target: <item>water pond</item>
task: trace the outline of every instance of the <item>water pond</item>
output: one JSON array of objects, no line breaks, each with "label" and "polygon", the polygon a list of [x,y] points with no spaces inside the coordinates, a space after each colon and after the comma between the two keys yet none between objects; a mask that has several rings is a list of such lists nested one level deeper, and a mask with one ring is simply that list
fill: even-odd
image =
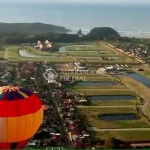
[{"label": "water pond", "polygon": [[136,73],[130,73],[126,75],[129,76],[129,77],[134,79],[142,83],[148,87],[150,87],[150,79],[148,79],[148,78]]},{"label": "water pond", "polygon": [[132,95],[96,95],[92,96],[88,96],[87,98],[90,100],[135,100],[136,98],[136,96]]},{"label": "water pond", "polygon": [[83,82],[78,82],[77,85],[84,86],[99,86],[112,85],[116,85],[119,83],[112,81],[81,81]]},{"label": "water pond", "polygon": [[99,118],[103,120],[107,120],[110,121],[108,120],[112,121],[115,120],[113,121],[118,120],[139,120],[141,117],[140,116],[136,114],[131,114],[125,113],[123,114],[105,114],[99,115]]}]

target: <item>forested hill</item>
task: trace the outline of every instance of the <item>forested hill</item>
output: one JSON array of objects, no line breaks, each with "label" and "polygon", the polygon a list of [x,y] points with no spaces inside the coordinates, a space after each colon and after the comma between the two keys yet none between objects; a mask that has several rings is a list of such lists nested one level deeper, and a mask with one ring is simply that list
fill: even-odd
[{"label": "forested hill", "polygon": [[97,28],[93,28],[87,36],[88,37],[92,39],[98,39],[109,38],[113,37],[111,38],[119,38],[120,36],[118,32],[112,28],[108,27],[95,27]]},{"label": "forested hill", "polygon": [[49,24],[37,23],[0,23],[0,33],[10,33],[19,32],[31,34],[46,33],[54,32],[55,33],[65,33],[69,31],[71,31],[65,28],[66,27],[57,26]]},{"label": "forested hill", "polygon": [[[45,28],[43,29],[43,30],[38,27],[36,29],[34,26],[34,28],[30,26],[31,27],[26,27],[28,24],[25,27],[25,23],[24,25],[24,29],[22,28],[23,31],[27,30],[27,28],[32,32],[28,33],[28,31],[23,33],[22,32],[18,32],[22,29],[18,27],[17,32],[13,32],[11,28],[11,33],[1,32],[0,33],[0,43],[13,44],[30,43],[35,43],[39,40],[43,42],[46,40],[48,40],[52,42],[75,42],[92,41],[107,40],[115,39],[119,39],[121,38],[117,31],[116,31],[113,29],[108,27],[104,27],[96,28],[92,29],[89,34],[80,36],[77,34],[72,34],[60,33],[54,34],[57,32],[52,33],[48,31],[51,31]],[[35,34],[29,34],[34,31]],[[64,28],[63,30],[67,31],[65,30],[68,30]],[[45,32],[44,34],[42,31],[44,30]],[[53,31],[56,31],[56,30],[53,29]],[[38,31],[38,34],[35,32]],[[42,32],[40,34],[39,30],[40,31]],[[0,27],[1,29],[1,24]],[[52,29],[51,30],[52,32]],[[58,32],[58,29],[57,31]]]}]

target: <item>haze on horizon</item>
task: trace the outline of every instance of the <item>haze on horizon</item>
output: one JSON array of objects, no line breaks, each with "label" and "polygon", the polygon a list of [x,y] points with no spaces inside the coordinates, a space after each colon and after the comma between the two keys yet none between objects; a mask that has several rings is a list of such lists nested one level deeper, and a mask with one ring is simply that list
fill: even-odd
[{"label": "haze on horizon", "polygon": [[28,23],[39,22],[57,25],[63,26],[70,29],[78,29],[80,28],[85,30],[89,30],[94,27],[101,26],[108,26],[114,28],[118,30],[126,30],[134,28],[140,30],[150,30],[149,23],[150,23],[148,14],[150,13],[150,0],[143,0],[145,1],[137,0],[80,0],[25,0],[27,1],[19,0],[0,0],[0,9],[2,13],[0,13],[0,22],[16,23],[17,22],[24,22]]}]

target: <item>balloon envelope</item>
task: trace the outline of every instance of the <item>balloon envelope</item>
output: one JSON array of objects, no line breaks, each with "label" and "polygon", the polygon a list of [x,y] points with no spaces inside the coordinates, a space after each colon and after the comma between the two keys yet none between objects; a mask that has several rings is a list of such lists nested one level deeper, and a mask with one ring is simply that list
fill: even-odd
[{"label": "balloon envelope", "polygon": [[22,148],[28,141],[37,131],[41,124],[43,117],[43,109],[42,104],[39,98],[32,92],[26,89],[17,87],[7,86],[3,86],[5,87],[0,87],[0,148],[5,149],[11,149],[9,148],[15,149]]}]

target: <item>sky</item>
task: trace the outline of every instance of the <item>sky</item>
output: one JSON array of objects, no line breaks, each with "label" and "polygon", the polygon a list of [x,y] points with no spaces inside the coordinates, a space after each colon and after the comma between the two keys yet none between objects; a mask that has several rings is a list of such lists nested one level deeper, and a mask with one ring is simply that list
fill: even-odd
[{"label": "sky", "polygon": [[91,4],[105,4],[103,3],[108,4],[115,4],[113,3],[118,4],[150,4],[150,0],[0,0],[0,3],[18,3],[22,4],[29,3],[59,3],[59,4],[63,3],[67,4],[65,3],[73,3],[71,4],[76,3]]}]

